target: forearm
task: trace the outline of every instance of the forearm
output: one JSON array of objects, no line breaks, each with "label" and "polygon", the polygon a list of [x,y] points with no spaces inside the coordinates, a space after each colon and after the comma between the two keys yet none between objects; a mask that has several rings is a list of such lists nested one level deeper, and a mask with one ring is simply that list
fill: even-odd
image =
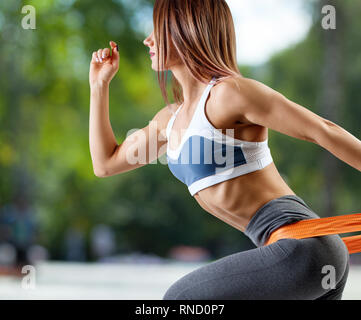
[{"label": "forearm", "polygon": [[109,117],[109,84],[99,84],[91,86],[90,105],[89,137],[90,150],[94,172],[99,172],[101,175],[105,170],[105,164],[111,156],[118,145],[112,129]]},{"label": "forearm", "polygon": [[317,141],[318,144],[330,152],[335,156],[346,163],[358,170],[361,171],[361,141],[338,125],[332,122],[327,122],[325,133],[320,136],[319,141]]}]

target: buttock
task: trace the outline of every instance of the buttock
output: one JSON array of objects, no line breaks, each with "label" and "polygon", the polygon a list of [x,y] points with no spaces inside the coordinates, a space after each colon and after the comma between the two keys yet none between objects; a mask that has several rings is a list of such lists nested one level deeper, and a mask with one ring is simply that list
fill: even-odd
[{"label": "buttock", "polygon": [[313,269],[315,275],[320,276],[332,271],[335,275],[335,279],[336,283],[339,282],[346,271],[349,263],[349,253],[346,246],[339,235],[325,235],[327,236],[314,237],[302,239],[282,239],[275,242],[287,255],[288,259],[292,264],[293,268],[292,272],[308,272]]}]

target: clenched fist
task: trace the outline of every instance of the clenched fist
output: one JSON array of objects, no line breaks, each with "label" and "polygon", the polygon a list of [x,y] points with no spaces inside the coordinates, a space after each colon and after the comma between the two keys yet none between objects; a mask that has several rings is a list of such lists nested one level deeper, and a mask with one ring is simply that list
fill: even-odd
[{"label": "clenched fist", "polygon": [[118,49],[116,42],[110,41],[109,43],[111,47],[112,55],[110,55],[110,49],[108,48],[100,49],[92,54],[92,59],[90,65],[89,80],[90,86],[97,84],[105,84],[103,83],[109,84],[117,72],[119,67],[119,54]]}]

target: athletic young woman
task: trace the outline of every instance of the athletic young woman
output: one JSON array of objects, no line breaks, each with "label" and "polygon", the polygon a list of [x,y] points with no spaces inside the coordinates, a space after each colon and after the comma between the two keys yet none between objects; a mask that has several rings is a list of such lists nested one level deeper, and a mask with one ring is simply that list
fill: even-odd
[{"label": "athletic young woman", "polygon": [[[281,94],[257,81],[243,77],[237,68],[235,31],[231,13],[224,0],[156,0],[153,15],[154,31],[145,39],[144,44],[149,47],[153,70],[162,75],[160,82],[163,96],[168,103],[165,87],[164,71],[171,70],[173,77],[173,92],[176,103],[168,104],[156,114],[148,126],[132,134],[121,145],[117,144],[109,120],[109,83],[118,70],[119,55],[116,43],[110,41],[111,51],[106,48],[93,53],[90,69],[91,102],[90,109],[90,147],[94,173],[99,177],[106,177],[133,170],[153,161],[166,153],[169,167],[173,174],[187,186],[190,193],[203,209],[246,234],[258,248],[229,255],[196,270],[181,278],[168,289],[162,299],[341,299],[348,275],[349,265],[349,252],[338,234],[300,239],[287,238],[265,245],[272,232],[284,225],[319,217],[282,179],[273,161],[268,144],[268,128],[296,138],[318,144],[346,163],[361,171],[361,141],[334,123],[289,100]],[[149,150],[149,145],[157,140],[157,154],[149,155],[144,163],[130,163],[128,155],[136,150]],[[324,266],[332,266],[335,272],[334,287],[324,285]]]}]

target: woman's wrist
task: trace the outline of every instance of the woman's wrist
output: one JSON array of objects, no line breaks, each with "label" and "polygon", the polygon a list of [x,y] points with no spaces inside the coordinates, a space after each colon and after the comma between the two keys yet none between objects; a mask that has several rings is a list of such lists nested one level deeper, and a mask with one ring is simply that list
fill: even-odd
[{"label": "woman's wrist", "polygon": [[101,80],[97,80],[99,81],[91,82],[90,85],[91,90],[97,90],[105,88],[108,88],[110,83],[109,81]]}]

